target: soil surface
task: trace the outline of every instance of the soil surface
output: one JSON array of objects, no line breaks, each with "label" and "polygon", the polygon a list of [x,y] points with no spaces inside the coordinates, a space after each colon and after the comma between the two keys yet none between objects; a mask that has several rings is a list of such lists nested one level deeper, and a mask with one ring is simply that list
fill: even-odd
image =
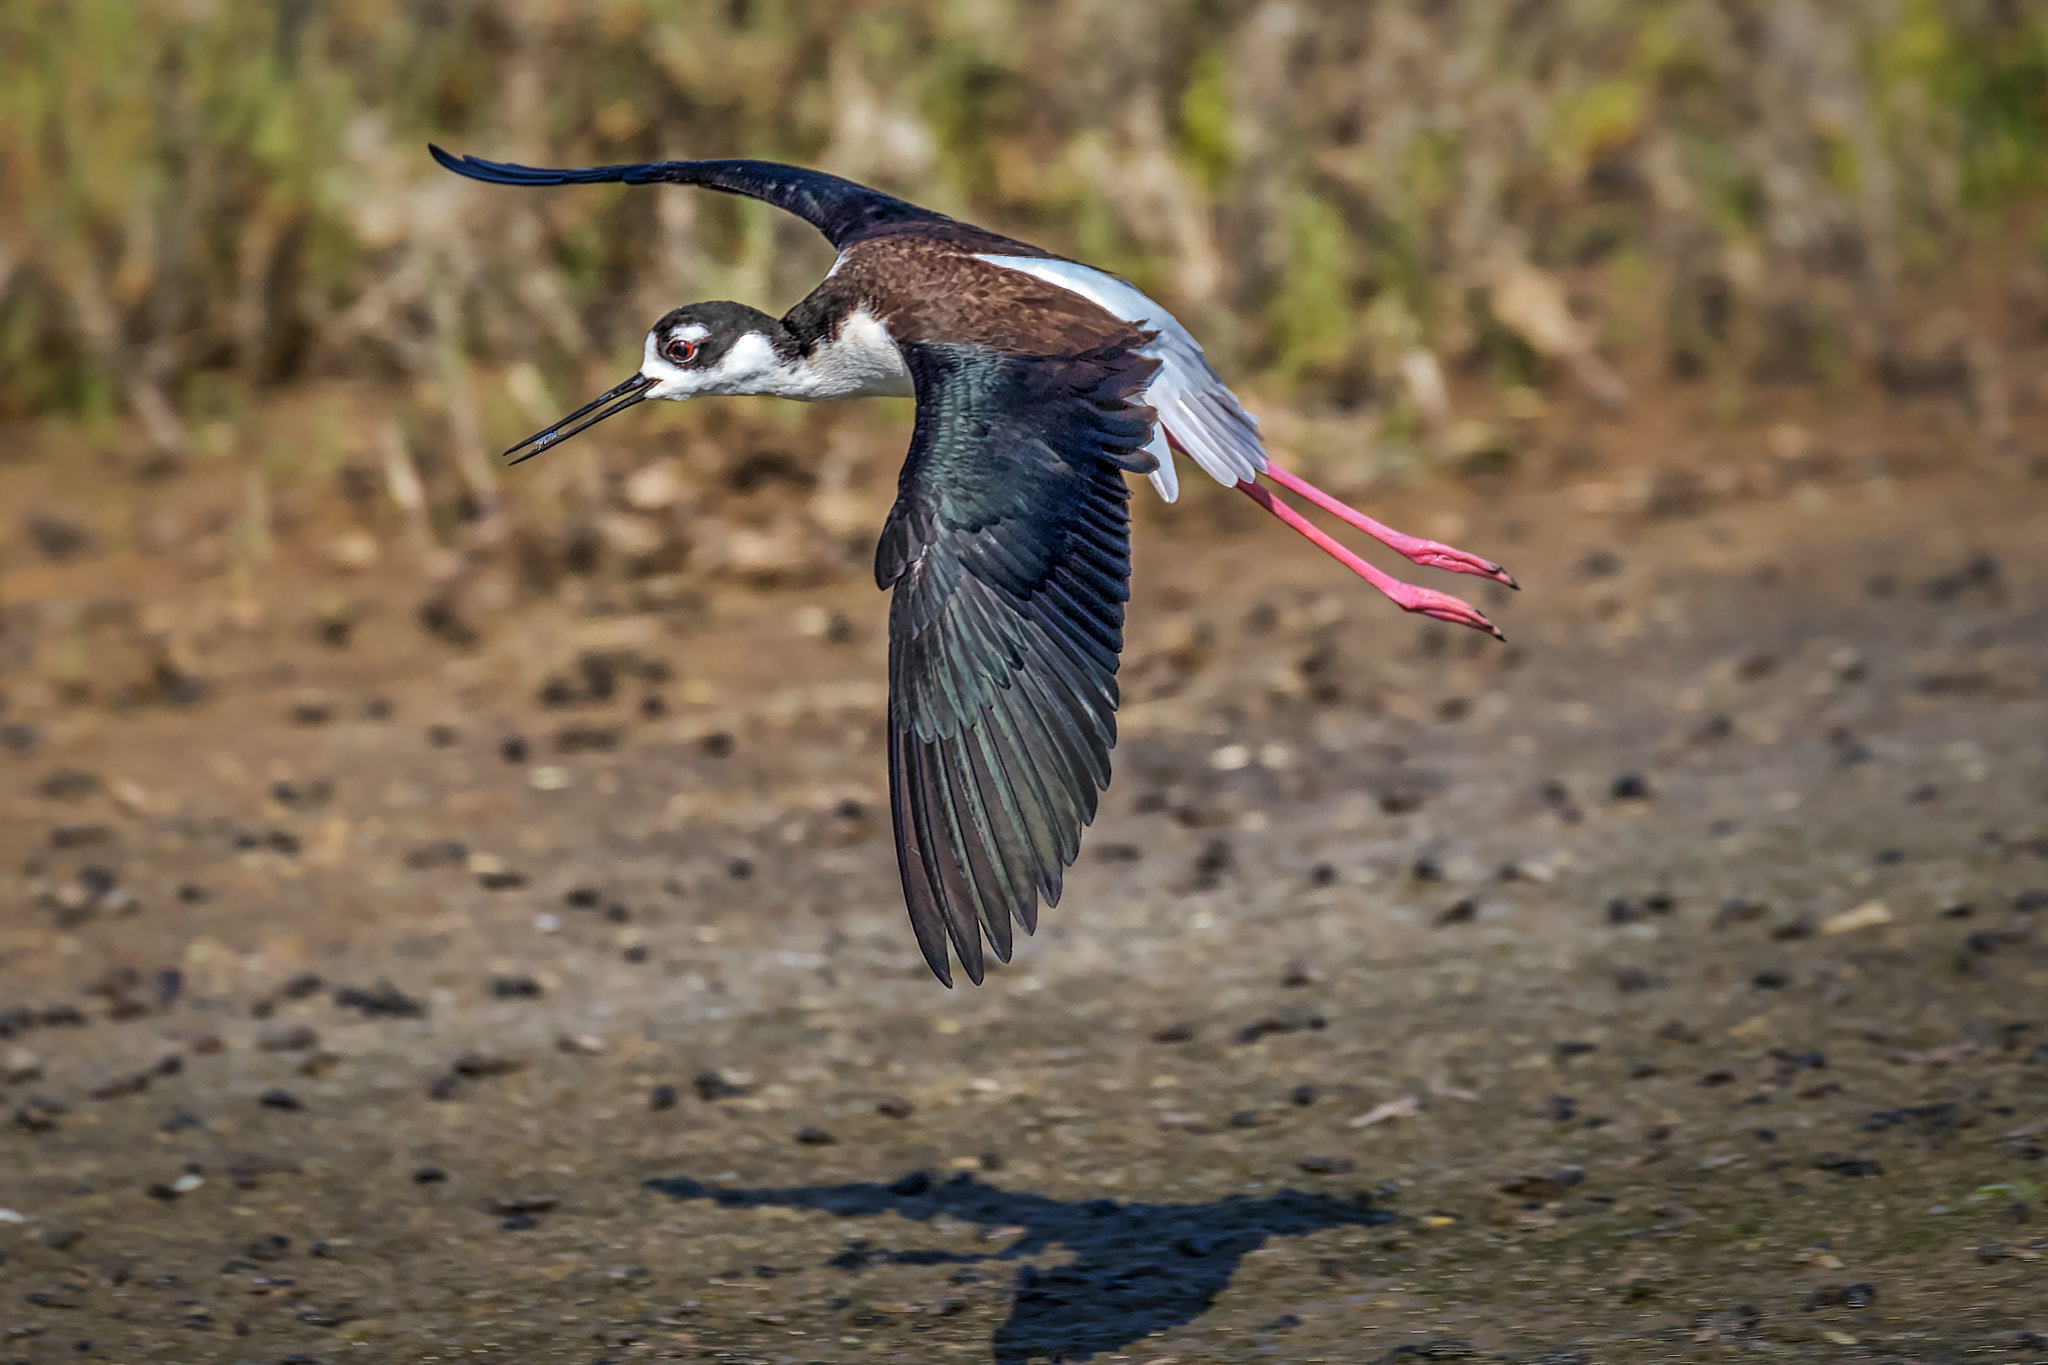
[{"label": "soil surface", "polygon": [[[1801,426],[1721,427],[1688,410],[1544,439],[1518,473],[1381,491],[1376,515],[1504,560],[1527,589],[1473,591],[1512,643],[1416,622],[1229,493],[1141,508],[1118,774],[1060,904],[984,987],[944,991],[920,964],[895,884],[881,746],[885,599],[854,570],[810,588],[708,580],[682,604],[641,612],[627,588],[451,608],[388,558],[345,578],[288,536],[237,571],[205,541],[131,546],[81,470],[39,462],[0,470],[6,626],[0,637],[0,1361],[248,1362],[1369,1361],[2048,1360],[2048,481],[2038,431],[1990,451],[1937,406],[1871,406]],[[123,491],[123,507],[183,496],[177,480]]]}]

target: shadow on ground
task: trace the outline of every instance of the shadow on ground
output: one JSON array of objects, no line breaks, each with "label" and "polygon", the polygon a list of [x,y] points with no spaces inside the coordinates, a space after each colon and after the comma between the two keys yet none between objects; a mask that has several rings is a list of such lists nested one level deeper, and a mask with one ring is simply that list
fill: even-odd
[{"label": "shadow on ground", "polygon": [[918,1171],[890,1184],[867,1182],[774,1189],[719,1189],[682,1176],[650,1180],[647,1187],[680,1200],[710,1200],[725,1208],[809,1208],[849,1219],[891,1214],[926,1223],[942,1215],[988,1228],[1022,1228],[1019,1238],[996,1254],[882,1249],[860,1238],[826,1264],[853,1274],[874,1264],[968,1264],[1015,1260],[1064,1245],[1075,1257],[1069,1264],[1043,1270],[1028,1263],[1017,1271],[1013,1309],[991,1343],[997,1365],[1020,1365],[1029,1359],[1080,1360],[1128,1346],[1151,1334],[1193,1321],[1210,1307],[1245,1257],[1274,1237],[1302,1235],[1338,1226],[1379,1226],[1398,1217],[1361,1199],[1349,1202],[1287,1189],[1262,1198],[1237,1197],[1201,1204],[1124,1204],[1105,1198],[1070,1202],[992,1187],[963,1172],[941,1183]]}]

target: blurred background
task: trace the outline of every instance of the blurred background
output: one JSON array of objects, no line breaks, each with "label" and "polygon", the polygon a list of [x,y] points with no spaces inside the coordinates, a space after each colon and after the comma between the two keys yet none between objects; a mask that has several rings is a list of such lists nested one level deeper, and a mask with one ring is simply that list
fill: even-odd
[{"label": "blurred background", "polygon": [[[0,1114],[0,1244],[16,1326],[82,1360],[400,1359],[565,1360],[867,1342],[863,1360],[1154,1359],[1842,1359],[2040,1358],[2048,1042],[2048,0],[0,0]],[[1506,561],[1528,591],[1395,568],[1482,605],[1514,643],[1408,618],[1213,482],[1190,477],[1170,509],[1139,484],[1117,775],[1058,910],[982,990],[940,991],[904,924],[885,778],[885,613],[869,569],[912,423],[908,402],[651,404],[514,470],[497,453],[626,377],[655,318],[694,299],[788,309],[832,262],[815,231],[756,203],[676,187],[495,188],[438,170],[426,146],[541,166],[744,155],[819,166],[1126,275],[1190,326],[1285,463],[1394,525]],[[906,1218],[862,1223],[697,1198],[730,1188],[889,1192]],[[1021,1196],[971,1243],[926,1173]],[[1309,1232],[1301,1188],[1349,1198],[1346,1227]]]},{"label": "blurred background", "polygon": [[[2048,172],[2048,11],[2016,0],[1560,0],[1556,3],[1023,0],[558,4],[547,0],[247,4],[15,0],[0,19],[0,419],[50,423],[159,472],[222,458],[276,480],[361,466],[410,497],[396,459],[412,464],[429,521],[475,517],[499,504],[488,454],[629,369],[646,325],[678,302],[726,296],[782,310],[815,283],[831,256],[807,226],[759,205],[713,195],[612,188],[522,193],[467,184],[433,167],[424,143],[535,165],[751,155],[817,165],[1121,272],[1182,316],[1232,381],[1304,439],[1298,461],[1342,481],[1429,464],[1512,462],[1513,424],[1560,395],[1616,411],[1647,389],[1703,385],[1717,414],[1737,418],[1760,388],[1957,390],[1995,441],[2004,428],[2000,309],[2044,294],[2037,201]],[[567,462],[516,491],[525,520],[560,515]]]}]

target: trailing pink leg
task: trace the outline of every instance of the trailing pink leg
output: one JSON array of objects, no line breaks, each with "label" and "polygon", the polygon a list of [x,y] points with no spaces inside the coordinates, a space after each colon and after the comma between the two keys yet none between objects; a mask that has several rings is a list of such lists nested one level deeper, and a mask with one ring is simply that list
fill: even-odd
[{"label": "trailing pink leg", "polygon": [[1502,640],[1504,636],[1480,611],[1454,596],[1396,580],[1349,551],[1279,499],[1271,491],[1250,481],[1235,485],[1250,498],[1383,593],[1401,609],[1484,631]]},{"label": "trailing pink leg", "polygon": [[1519,585],[1500,565],[1442,543],[1399,533],[1369,517],[1285,470],[1269,462],[1265,473],[1281,486],[1299,494],[1323,509],[1369,535],[1416,564],[1490,578],[1518,591]]}]

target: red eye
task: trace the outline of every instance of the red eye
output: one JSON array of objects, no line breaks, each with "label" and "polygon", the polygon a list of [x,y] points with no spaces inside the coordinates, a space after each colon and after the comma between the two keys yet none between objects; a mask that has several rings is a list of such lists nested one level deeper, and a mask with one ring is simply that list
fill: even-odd
[{"label": "red eye", "polygon": [[671,338],[666,344],[664,349],[666,357],[674,364],[679,365],[688,364],[694,357],[697,351],[697,343],[681,338]]}]

